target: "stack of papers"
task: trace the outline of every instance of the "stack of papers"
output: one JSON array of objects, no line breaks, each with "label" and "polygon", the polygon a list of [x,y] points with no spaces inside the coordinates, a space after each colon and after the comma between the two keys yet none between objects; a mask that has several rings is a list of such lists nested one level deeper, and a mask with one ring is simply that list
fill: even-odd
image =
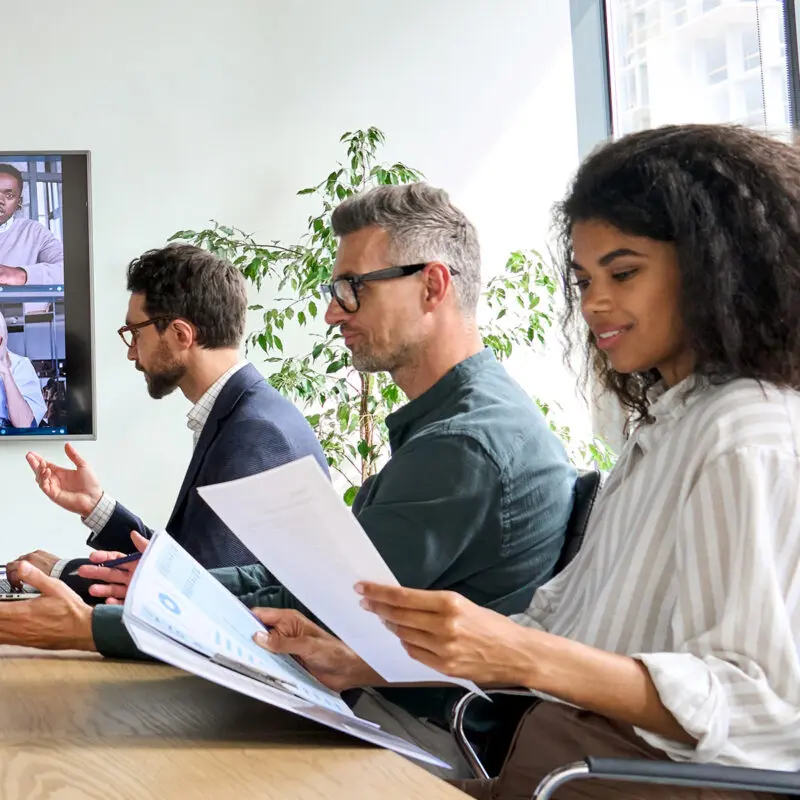
[{"label": "stack of papers", "polygon": [[153,537],[135,572],[125,602],[122,620],[138,648],[147,655],[245,695],[421,761],[445,767],[449,765],[409,742],[380,730],[379,726],[356,717],[338,694],[323,686],[293,659],[263,650],[252,641],[252,634],[265,628],[246,607],[220,584],[165,532],[159,531]]},{"label": "stack of papers", "polygon": [[[399,585],[360,525],[341,500],[312,457],[308,457],[258,475],[198,490],[203,498],[278,580],[389,683],[453,683],[477,691],[473,682],[450,678],[412,659],[377,617],[361,608],[353,585],[360,580]],[[253,643],[254,632],[265,629],[252,613],[165,532],[155,533],[134,574],[124,606],[123,621],[140,650],[153,657],[238,692],[421,761],[445,767],[450,766],[411,743],[383,731],[376,724],[357,718],[339,695],[319,682],[292,658],[270,653]]]}]

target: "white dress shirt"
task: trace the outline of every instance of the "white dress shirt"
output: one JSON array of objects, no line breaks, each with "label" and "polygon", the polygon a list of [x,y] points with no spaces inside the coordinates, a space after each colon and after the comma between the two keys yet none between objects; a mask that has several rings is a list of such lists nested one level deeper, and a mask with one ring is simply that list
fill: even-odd
[{"label": "white dress shirt", "polygon": [[[242,360],[221,375],[193,406],[187,414],[187,426],[193,433],[193,450],[197,444],[215,403],[226,384],[233,375],[245,366],[249,362]],[[100,533],[111,518],[116,508],[116,502],[114,498],[104,492],[100,500],[92,511],[81,521],[93,531],[89,544]],[[58,578],[70,559],[62,559],[56,564],[51,572],[52,577]]]},{"label": "white dress shirt", "polygon": [[[45,415],[47,408],[43,396],[40,380],[31,361],[27,358],[9,351],[9,357],[11,364],[11,376],[20,392],[27,403],[34,417],[34,423],[32,427],[37,427]],[[9,412],[6,391],[2,380],[0,378],[0,417],[9,419]]]},{"label": "white dress shirt", "polygon": [[641,426],[631,437],[595,503],[583,546],[572,564],[536,592],[528,609],[515,620],[603,650],[633,656],[646,666],[663,703],[696,742],[694,748],[642,730],[636,733],[673,759],[800,771],[800,393],[742,379],[718,387],[693,377],[660,396],[651,408],[655,423]]}]

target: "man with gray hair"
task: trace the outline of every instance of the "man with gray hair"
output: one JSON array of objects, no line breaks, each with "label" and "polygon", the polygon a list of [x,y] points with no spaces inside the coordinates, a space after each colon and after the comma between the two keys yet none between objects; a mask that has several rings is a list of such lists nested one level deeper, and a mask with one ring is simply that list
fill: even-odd
[{"label": "man with gray hair", "polygon": [[[333,228],[340,241],[332,279],[321,288],[329,298],[325,322],[340,329],[357,370],[389,372],[410,401],[386,419],[392,455],[381,471],[363,484],[353,504],[353,513],[403,587],[451,590],[502,614],[524,611],[535,589],[550,577],[560,553],[571,505],[575,472],[535,404],[483,345],[475,317],[480,290],[480,252],[475,228],[442,191],[423,184],[381,187],[343,202],[333,213]],[[354,690],[349,698],[355,713],[412,740],[461,766],[450,777],[469,776],[447,732],[448,710],[461,693],[457,688],[389,688]],[[129,657],[137,653],[122,623],[120,605],[102,605],[89,612],[48,578],[28,568],[25,580],[47,595],[61,595],[68,613],[59,618],[58,632],[44,637],[37,627],[36,646],[96,649],[110,657]],[[262,565],[214,569],[213,575],[250,607],[306,610]],[[130,573],[88,565],[80,569],[83,577],[117,582],[93,587],[94,596],[123,597]],[[329,673],[335,677],[340,665],[332,662]],[[350,662],[342,645],[342,668]],[[296,652],[301,661],[310,653]]]},{"label": "man with gray hair", "polygon": [[8,348],[8,327],[4,315],[0,311],[0,428],[36,428],[46,413],[46,405],[44,400],[40,381],[31,361],[27,358],[11,352]]}]

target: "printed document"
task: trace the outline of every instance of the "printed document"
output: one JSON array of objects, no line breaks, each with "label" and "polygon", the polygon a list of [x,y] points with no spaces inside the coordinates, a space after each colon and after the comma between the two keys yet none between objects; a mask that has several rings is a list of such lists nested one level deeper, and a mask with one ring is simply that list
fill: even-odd
[{"label": "printed document", "polygon": [[259,474],[224,483],[197,488],[200,495],[271,573],[302,603],[389,683],[447,682],[478,692],[477,686],[470,681],[450,678],[424,665],[409,656],[396,636],[387,629],[376,615],[361,608],[353,584],[362,581],[398,586],[397,580],[350,510],[345,505],[312,456],[308,456]]},{"label": "printed document", "polygon": [[252,642],[253,633],[266,629],[253,614],[165,532],[160,530],[152,538],[134,573],[123,610],[123,622],[140,650],[157,659],[253,698],[419,760],[446,767],[446,763],[406,741],[381,730],[379,726],[356,717],[339,695],[319,682],[292,658],[268,652]]}]

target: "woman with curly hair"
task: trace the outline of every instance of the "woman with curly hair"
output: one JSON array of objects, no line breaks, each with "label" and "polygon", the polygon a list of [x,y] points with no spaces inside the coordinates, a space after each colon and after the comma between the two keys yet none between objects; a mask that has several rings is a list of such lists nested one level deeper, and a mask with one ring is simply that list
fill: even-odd
[{"label": "woman with curly hair", "polygon": [[[648,130],[603,146],[583,163],[557,213],[569,335],[576,336],[576,319],[582,316],[586,353],[600,382],[631,412],[632,432],[593,509],[581,551],[566,569],[537,591],[527,612],[509,619],[452,594],[367,584],[359,586],[364,606],[380,615],[414,657],[442,672],[484,684],[524,685],[545,698],[524,716],[499,778],[459,784],[476,798],[528,798],[540,779],[556,767],[589,755],[700,762],[800,771],[800,187],[800,151],[744,128],[687,124]],[[558,798],[727,797],[727,793],[594,781],[567,784]],[[314,636],[318,648],[303,647],[305,663],[322,674],[326,639],[310,628],[268,612],[271,649],[297,651],[299,638]],[[351,666],[339,652],[336,682],[377,682],[353,658]]]},{"label": "woman with curly hair", "polygon": [[[582,550],[568,568],[537,592],[528,611],[512,621],[448,594],[363,586],[366,603],[394,629],[414,656],[437,669],[480,682],[524,685],[548,697],[524,717],[500,777],[490,784],[467,787],[476,797],[527,798],[540,779],[558,765],[590,755],[682,760],[790,770],[800,770],[800,266],[800,154],[790,146],[738,127],[669,126],[635,134],[603,147],[584,162],[557,213],[569,334],[579,314],[585,322],[587,355],[601,383],[631,411],[635,427],[593,510]],[[558,797],[701,797],[699,790],[592,782],[565,786]]]}]

